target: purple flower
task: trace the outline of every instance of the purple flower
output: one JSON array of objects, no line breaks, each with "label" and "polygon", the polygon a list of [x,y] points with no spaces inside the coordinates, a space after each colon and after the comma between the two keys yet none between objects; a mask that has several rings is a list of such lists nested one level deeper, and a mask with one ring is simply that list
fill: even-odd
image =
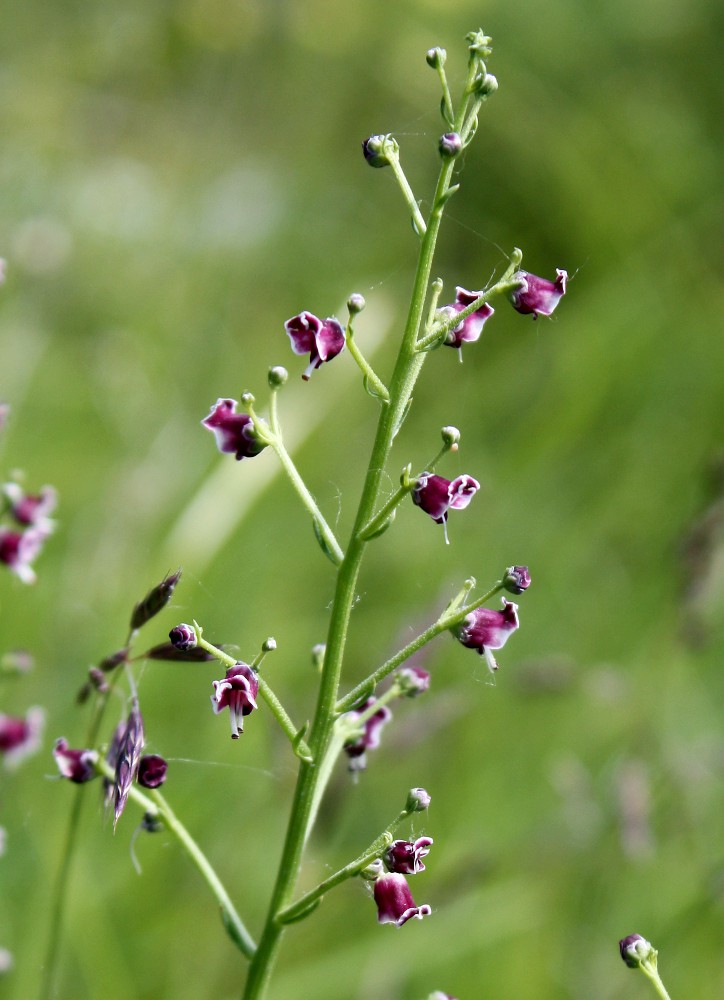
[{"label": "purple flower", "polygon": [[256,699],[259,687],[258,678],[250,666],[242,662],[238,662],[233,666],[228,668],[224,680],[213,681],[214,693],[211,697],[212,706],[215,713],[219,713],[225,708],[229,708],[231,720],[231,737],[236,740],[243,731],[243,717],[251,713],[257,706]]},{"label": "purple flower", "polygon": [[411,918],[421,919],[431,913],[431,907],[427,904],[416,906],[404,875],[394,872],[389,872],[378,877],[374,884],[374,898],[378,908],[378,923],[393,923],[399,928]]},{"label": "purple flower", "polygon": [[413,842],[396,839],[388,848],[383,856],[384,863],[389,871],[407,875],[416,874],[426,869],[422,859],[428,855],[433,842],[432,838],[422,837]]},{"label": "purple flower", "polygon": [[14,769],[24,757],[31,755],[39,750],[45,718],[45,713],[41,707],[33,707],[28,710],[25,719],[0,714],[0,754],[4,755],[5,765],[8,769]]},{"label": "purple flower", "polygon": [[[468,316],[447,335],[445,345],[455,348],[461,348],[462,343],[478,341],[485,323],[494,313],[494,309],[487,303],[483,303],[480,308]],[[469,291],[457,285],[455,303],[442,308],[449,315],[460,312],[482,295],[483,291]]]},{"label": "purple flower", "polygon": [[521,286],[510,293],[510,299],[515,309],[522,314],[532,314],[536,319],[539,315],[550,316],[566,291],[568,276],[566,270],[556,269],[556,278],[555,283],[522,270],[518,271],[513,275],[511,280],[522,282]]},{"label": "purple flower", "polygon": [[497,671],[498,665],[490,650],[502,648],[510,636],[519,626],[516,604],[503,598],[503,611],[498,611],[480,607],[471,612],[462,623],[452,630],[464,647],[477,649],[480,654],[485,656],[490,672]]},{"label": "purple flower", "polygon": [[531,578],[529,570],[527,566],[512,566],[507,569],[503,581],[506,590],[510,593],[517,595],[521,594],[528,589],[531,583]]},{"label": "purple flower", "polygon": [[330,361],[344,349],[345,343],[344,332],[339,322],[333,318],[327,318],[324,322],[306,310],[286,321],[285,329],[290,338],[293,351],[299,355],[310,353],[310,362],[302,377],[308,381],[314,370],[320,367],[322,363]]},{"label": "purple flower", "polygon": [[36,574],[30,565],[38,556],[49,533],[48,527],[45,525],[40,527],[32,526],[21,532],[0,528],[0,563],[4,563],[23,583],[32,584],[36,581]]},{"label": "purple flower", "polygon": [[[417,485],[412,492],[413,502],[429,515],[437,523],[446,525],[449,509],[465,509],[480,486],[479,482],[469,475],[464,474],[451,481],[428,472],[423,472],[418,478]],[[445,526],[445,537],[447,542],[447,531]]]},{"label": "purple flower", "polygon": [[167,763],[161,756],[154,754],[150,754],[141,757],[139,764],[137,780],[139,785],[152,789],[159,787],[166,781]]},{"label": "purple flower", "polygon": [[57,505],[57,494],[54,488],[50,486],[44,486],[37,495],[26,494],[17,483],[12,482],[5,484],[2,491],[10,503],[10,512],[17,522],[25,526],[33,526],[44,528],[48,533],[52,528],[52,523],[48,518]]},{"label": "purple flower", "polygon": [[220,398],[212,408],[208,416],[200,422],[214,434],[219,452],[234,454],[237,460],[258,455],[266,446],[256,436],[252,418],[247,414],[234,412],[238,403],[234,399]]},{"label": "purple flower", "polygon": [[95,751],[87,749],[70,749],[66,740],[60,737],[56,742],[52,752],[61,775],[73,782],[80,784],[92,780],[97,774],[94,766],[97,756]]},{"label": "purple flower", "polygon": [[[382,705],[361,726],[361,733],[351,739],[344,745],[344,749],[349,759],[349,771],[357,772],[366,769],[366,750],[378,748],[380,742],[381,730],[392,718],[392,714],[387,706]],[[351,726],[376,703],[375,697],[369,697],[358,709],[348,712],[346,718]]]}]

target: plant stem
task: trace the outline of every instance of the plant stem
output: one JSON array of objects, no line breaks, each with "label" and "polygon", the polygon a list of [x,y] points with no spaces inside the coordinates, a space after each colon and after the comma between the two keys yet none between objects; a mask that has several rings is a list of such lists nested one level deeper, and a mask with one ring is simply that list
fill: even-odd
[{"label": "plant stem", "polygon": [[294,904],[278,915],[281,923],[290,923],[302,916],[317,900],[322,898],[328,891],[349,878],[355,876],[372,862],[376,860],[393,841],[393,834],[396,829],[409,815],[408,810],[404,810],[372,843],[358,858],[351,862],[298,899]]},{"label": "plant stem", "polygon": [[460,622],[473,610],[492,598],[501,588],[503,584],[499,583],[477,601],[452,614],[447,609],[439,619],[384,663],[338,702],[335,711],[342,713],[349,711],[364,697],[369,695],[379,682],[389,675],[393,670],[436,637]]},{"label": "plant stem", "polygon": [[[260,1000],[266,990],[284,930],[279,916],[290,904],[314,808],[318,802],[317,787],[324,772],[329,770],[326,753],[333,736],[336,705],[351,610],[354,602],[357,581],[366,543],[361,533],[373,516],[393,439],[404,419],[415,384],[427,354],[416,350],[437,239],[454,166],[454,160],[443,160],[427,225],[418,230],[422,235],[417,266],[406,325],[392,376],[388,384],[390,401],[381,411],[362,494],[347,550],[339,566],[328,631],[324,664],[315,712],[308,741],[317,766],[301,761],[285,842],[264,928],[248,974],[242,1000]],[[468,99],[462,103],[456,124],[463,126]],[[472,59],[468,77],[468,89],[475,75]],[[418,216],[419,209],[410,191]]]}]

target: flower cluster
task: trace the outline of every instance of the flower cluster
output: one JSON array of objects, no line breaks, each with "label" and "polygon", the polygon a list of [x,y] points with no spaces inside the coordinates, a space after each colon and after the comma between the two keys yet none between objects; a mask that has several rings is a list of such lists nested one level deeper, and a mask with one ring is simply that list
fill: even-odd
[{"label": "flower cluster", "polygon": [[44,486],[38,494],[27,494],[17,482],[8,482],[3,485],[0,492],[4,501],[5,524],[0,523],[0,563],[5,564],[23,583],[32,584],[37,579],[32,565],[55,526],[49,515],[54,511],[57,501],[56,491],[51,486]]}]

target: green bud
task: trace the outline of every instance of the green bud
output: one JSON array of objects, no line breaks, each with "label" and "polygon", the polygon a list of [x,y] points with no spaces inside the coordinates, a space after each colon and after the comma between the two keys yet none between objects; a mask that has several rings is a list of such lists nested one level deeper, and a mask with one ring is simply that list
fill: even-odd
[{"label": "green bud", "polygon": [[426,60],[429,66],[434,69],[444,66],[446,59],[446,50],[439,47],[433,47],[426,54]]},{"label": "green bud", "polygon": [[287,369],[282,366],[274,366],[269,369],[268,376],[268,380],[269,386],[273,389],[279,388],[287,382],[289,375]]}]

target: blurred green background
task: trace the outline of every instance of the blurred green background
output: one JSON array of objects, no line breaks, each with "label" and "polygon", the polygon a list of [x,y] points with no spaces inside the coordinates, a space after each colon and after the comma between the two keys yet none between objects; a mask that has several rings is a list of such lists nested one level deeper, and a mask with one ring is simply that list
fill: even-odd
[{"label": "blurred green background", "polygon": [[[0,82],[0,253],[9,263],[0,301],[0,397],[13,407],[2,445],[2,475],[22,467],[29,488],[52,482],[60,491],[59,528],[39,560],[35,588],[0,573],[1,651],[25,646],[37,657],[34,674],[3,686],[1,709],[14,715],[37,703],[48,711],[44,751],[1,779],[0,819],[9,840],[0,864],[0,941],[16,958],[0,997],[37,996],[49,923],[49,903],[74,789],[53,779],[52,739],[82,743],[89,711],[73,704],[88,667],[123,643],[131,605],[168,571],[184,566],[172,606],[146,630],[148,646],[191,616],[249,660],[267,634],[279,641],[267,672],[296,720],[309,717],[316,687],[308,650],[323,638],[334,573],[315,545],[309,523],[270,453],[240,465],[218,455],[199,422],[215,398],[252,390],[264,410],[267,365],[285,363],[293,374],[280,406],[295,456],[323,509],[346,537],[377,412],[345,355],[303,384],[282,323],[301,309],[338,316],[352,290],[368,298],[357,332],[385,377],[405,313],[417,247],[391,173],[367,169],[359,150],[366,134],[394,131],[414,190],[427,205],[437,168],[439,85],[423,59],[429,46],[446,46],[452,89],[464,78],[464,33],[481,25],[493,38],[499,93],[488,103],[442,232],[437,268],[450,300],[455,284],[481,288],[516,244],[529,271],[551,277],[558,266],[576,275],[555,317],[535,323],[502,303],[461,367],[453,350],[430,356],[389,469],[391,485],[408,460],[419,470],[437,449],[442,424],[459,425],[463,443],[442,474],[473,473],[484,487],[467,512],[451,516],[449,548],[439,529],[409,504],[367,555],[349,641],[348,683],[358,680],[431,619],[470,573],[485,587],[510,563],[529,563],[534,585],[520,600],[521,629],[501,653],[498,683],[490,687],[482,660],[443,637],[418,661],[434,674],[431,693],[402,706],[356,786],[340,763],[300,880],[307,887],[356,855],[398,811],[411,784],[427,786],[434,802],[412,829],[436,839],[427,870],[412,887],[434,914],[399,931],[378,925],[362,884],[348,882],[287,936],[270,997],[420,1000],[436,988],[462,998],[629,1000],[652,993],[618,958],[617,939],[636,930],[655,942],[671,997],[723,997],[722,642],[724,635],[724,300],[716,242],[722,231],[720,106],[722,58],[715,0],[515,3],[189,0],[62,3],[11,0],[3,18]],[[245,971],[197,874],[166,833],[138,838],[139,878],[128,850],[139,813],[130,805],[114,837],[89,786],[64,935],[58,998],[237,998]],[[261,926],[295,780],[293,758],[265,711],[253,715],[239,744],[208,707],[215,667],[152,663],[138,673],[149,748],[171,760],[167,796],[222,873],[253,933]]]}]

